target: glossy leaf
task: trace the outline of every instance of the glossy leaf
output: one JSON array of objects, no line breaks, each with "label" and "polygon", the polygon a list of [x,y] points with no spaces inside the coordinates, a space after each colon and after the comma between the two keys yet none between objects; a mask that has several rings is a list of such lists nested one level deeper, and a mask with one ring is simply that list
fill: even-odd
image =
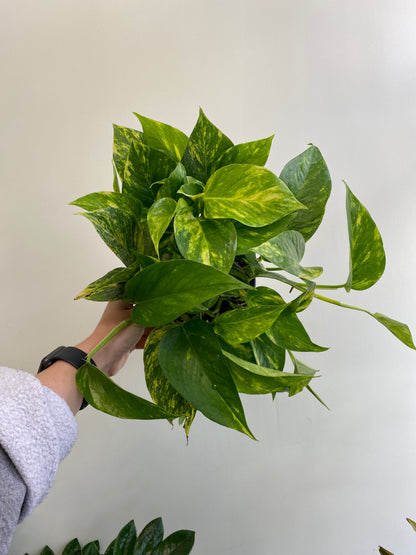
[{"label": "glossy leaf", "polygon": [[114,548],[114,555],[133,555],[135,543],[136,543],[137,535],[136,529],[133,519],[121,529],[115,541]]},{"label": "glossy leaf", "polygon": [[203,184],[199,181],[192,178],[191,179],[187,178],[186,182],[182,185],[178,191],[178,194],[181,194],[191,198],[199,197],[204,190]]},{"label": "glossy leaf", "polygon": [[51,548],[49,546],[45,546],[40,553],[40,555],[55,555]]},{"label": "glossy leaf", "polygon": [[168,413],[185,417],[188,422],[185,422],[188,430],[195,415],[195,409],[179,394],[166,377],[160,365],[159,358],[159,345],[161,340],[165,334],[172,326],[167,326],[162,328],[155,328],[149,336],[146,342],[143,355],[146,384],[149,392],[154,402]]},{"label": "glossy leaf", "polygon": [[298,231],[288,230],[281,233],[277,236],[255,248],[256,253],[260,254],[263,258],[285,271],[298,277],[310,280],[319,276],[322,272],[322,267],[302,267],[299,263],[303,257],[305,249],[305,242],[302,235]]},{"label": "glossy leaf", "polygon": [[[186,180],[186,171],[184,166],[179,162],[175,168],[169,176],[159,182],[160,187],[159,185],[156,197],[158,201],[160,198],[169,197],[176,198],[178,190]],[[153,186],[157,184],[154,182]]]},{"label": "glossy leaf", "polygon": [[100,555],[100,545],[98,540],[94,540],[96,541],[90,542],[82,548],[82,555]]},{"label": "glossy leaf", "polygon": [[193,531],[184,530],[180,530],[173,533],[164,540],[153,550],[152,555],[188,555],[191,551],[194,544],[195,534]]},{"label": "glossy leaf", "polygon": [[241,308],[232,310],[219,315],[214,322],[214,331],[226,341],[231,344],[245,343],[254,339],[269,330],[282,311],[285,307],[285,304],[280,307],[274,306],[269,307],[265,306],[248,308]]},{"label": "glossy leaf", "polygon": [[263,334],[251,341],[251,345],[257,364],[270,368],[272,368],[283,371],[285,364],[285,349],[278,346],[265,334]]},{"label": "glossy leaf", "polygon": [[75,297],[75,301],[81,298],[94,301],[110,301],[122,299],[124,295],[124,288],[127,281],[133,277],[137,270],[135,266],[132,267],[124,268],[117,268],[109,272],[100,278],[91,283]]},{"label": "glossy leaf", "polygon": [[271,239],[287,229],[295,214],[290,214],[268,225],[261,227],[252,227],[246,226],[238,222],[235,223],[235,227],[237,232],[237,249],[236,254],[238,255],[247,253],[251,250],[255,250],[256,247]]},{"label": "glossy leaf", "polygon": [[347,195],[346,198],[346,203],[350,249],[350,272],[345,287],[348,292],[350,289],[361,290],[369,288],[379,280],[385,269],[385,253],[381,237],[376,225],[367,210],[352,193],[350,189],[346,186]]},{"label": "glossy leaf", "polygon": [[222,425],[239,431],[254,439],[247,425],[242,405],[232,379],[229,373],[227,362],[222,353],[220,345],[210,325],[199,319],[193,319],[182,326],[173,328],[166,333],[161,341],[159,349],[159,360],[164,373],[177,391],[208,418]]},{"label": "glossy leaf", "polygon": [[181,131],[169,125],[145,117],[136,113],[134,113],[138,119],[139,119],[143,129],[143,141],[149,146],[153,148],[168,152],[172,156],[178,161],[180,162],[188,141],[188,137]]},{"label": "glossy leaf", "polygon": [[276,306],[280,307],[285,308],[287,305],[284,300],[278,292],[268,287],[262,286],[258,286],[248,291],[247,292],[246,299],[249,307],[262,306]]},{"label": "glossy leaf", "polygon": [[81,547],[78,539],[75,538],[70,542],[66,545],[62,552],[62,555],[81,555]]},{"label": "glossy leaf", "polygon": [[282,181],[270,171],[262,167],[244,164],[233,164],[219,169],[208,179],[203,197],[204,201],[204,211],[205,217],[214,219],[229,218],[234,219],[248,226],[259,227],[268,225],[296,211],[305,208],[296,199]]},{"label": "glossy leaf", "polygon": [[295,313],[288,311],[284,311],[274,323],[271,328],[267,333],[270,339],[279,346],[285,349],[294,351],[315,352],[326,351],[328,348],[320,346],[312,342],[304,327]]},{"label": "glossy leaf", "polygon": [[298,213],[290,225],[290,229],[293,229],[301,233],[306,241],[311,238],[318,228],[322,220],[327,202],[331,192],[331,178],[326,164],[318,148],[314,146],[312,146],[286,164],[280,175],[281,178],[299,201],[309,209]]},{"label": "glossy leaf", "polygon": [[144,269],[128,282],[125,289],[125,300],[132,302],[136,305],[132,316],[136,324],[149,327],[165,325],[182,315],[188,310],[213,297],[227,291],[246,289],[251,287],[212,267],[189,260],[171,260],[151,265]]},{"label": "glossy leaf", "polygon": [[265,394],[280,391],[294,391],[298,392],[304,387],[308,385],[313,376],[306,376],[288,373],[255,364],[240,358],[229,352],[224,350],[224,355],[233,363],[230,367],[232,376],[237,388],[241,393],[252,394]]},{"label": "glossy leaf", "polygon": [[134,555],[146,555],[153,552],[151,551],[163,540],[164,530],[162,520],[160,517],[153,520],[145,526],[139,535],[137,539],[134,551]]},{"label": "glossy leaf", "polygon": [[114,553],[115,539],[114,539],[107,548],[105,552],[105,555],[114,555]]},{"label": "glossy leaf", "polygon": [[114,124],[113,127],[114,136],[113,141],[113,159],[119,176],[123,179],[125,163],[128,157],[130,146],[133,141],[140,142],[142,141],[142,133],[137,130],[120,126]]},{"label": "glossy leaf", "polygon": [[95,193],[91,193],[69,203],[70,205],[74,205],[89,211],[93,211],[104,208],[111,207],[118,208],[125,211],[128,211],[135,215],[138,220],[140,220],[143,212],[143,207],[141,202],[131,195],[112,192],[99,192]]},{"label": "glossy leaf", "polygon": [[311,303],[313,301],[316,287],[316,283],[308,281],[307,284],[307,289],[304,291],[288,304],[286,310],[289,312],[300,312],[306,309]]},{"label": "glossy leaf", "polygon": [[176,242],[180,251],[184,258],[212,266],[225,273],[229,272],[234,261],[237,242],[237,234],[232,222],[225,220],[217,221],[194,217],[189,207],[181,210],[176,214],[174,222],[174,230]]},{"label": "glossy leaf", "polygon": [[169,176],[176,166],[175,162],[170,156],[165,153],[138,142],[132,142],[129,152],[124,171],[123,182],[123,193],[126,192],[137,198],[147,207],[151,206],[155,200],[151,188],[151,184]]},{"label": "glossy leaf", "polygon": [[171,419],[179,415],[173,415],[166,412],[160,407],[123,389],[91,363],[85,363],[78,371],[76,375],[76,381],[78,387],[89,404],[100,411],[110,414],[119,418],[130,419]]},{"label": "glossy leaf", "polygon": [[134,264],[136,257],[134,252],[140,252],[143,248],[143,234],[135,217],[129,212],[124,211],[118,208],[109,207],[103,209],[81,213],[85,217],[91,221],[99,235],[107,245],[126,266]]},{"label": "glossy leaf", "polygon": [[153,203],[148,212],[147,216],[147,220],[150,234],[157,254],[159,254],[159,242],[169,225],[174,215],[176,208],[176,201],[172,198],[166,197],[160,199]]},{"label": "glossy leaf", "polygon": [[201,109],[200,110],[198,120],[191,134],[182,159],[183,164],[187,170],[187,174],[202,182],[206,182],[211,173],[212,167],[221,154],[226,150],[233,145],[232,141],[210,122]]},{"label": "glossy leaf", "polygon": [[371,315],[401,341],[406,345],[412,349],[416,349],[413,340],[412,335],[407,325],[398,321],[388,317],[380,313],[372,313]]},{"label": "glossy leaf", "polygon": [[265,139],[253,141],[232,146],[222,153],[222,154],[215,163],[213,169],[216,170],[227,165],[234,164],[250,164],[260,166],[266,165],[274,135]]}]

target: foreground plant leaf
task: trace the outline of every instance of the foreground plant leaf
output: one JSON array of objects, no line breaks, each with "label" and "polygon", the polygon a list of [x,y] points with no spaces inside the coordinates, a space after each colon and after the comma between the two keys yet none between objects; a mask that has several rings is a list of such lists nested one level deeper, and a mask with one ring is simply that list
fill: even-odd
[{"label": "foreground plant leaf", "polygon": [[119,386],[91,363],[85,363],[78,371],[76,375],[76,381],[78,387],[89,404],[98,410],[119,418],[130,419],[170,419],[180,416],[170,414],[166,412],[161,408],[156,405],[125,390]]},{"label": "foreground plant leaf", "polygon": [[212,266],[225,273],[229,272],[234,261],[237,243],[237,235],[233,222],[226,220],[217,221],[194,217],[191,210],[186,207],[178,212],[175,217],[174,228],[176,242],[180,251],[184,258]]},{"label": "foreground plant leaf", "polygon": [[164,531],[163,523],[160,517],[153,520],[149,523],[144,528],[139,535],[136,542],[134,551],[134,555],[146,555],[151,552],[156,546],[160,544],[163,539]]},{"label": "foreground plant leaf", "polygon": [[174,157],[178,161],[180,162],[188,141],[188,137],[181,131],[171,126],[145,117],[136,113],[134,113],[141,123],[143,130],[143,141],[149,146],[155,149],[165,151]]},{"label": "foreground plant leaf", "polygon": [[367,210],[353,194],[346,184],[347,197],[346,195],[346,202],[350,251],[350,272],[345,287],[348,292],[350,289],[359,290],[363,290],[369,288],[379,280],[385,269],[385,254],[381,237],[376,225]]},{"label": "foreground plant leaf", "polygon": [[238,222],[235,223],[235,227],[237,232],[237,249],[236,254],[248,254],[251,250],[255,251],[257,246],[258,246],[278,235],[288,227],[294,216],[294,214],[290,214],[268,225],[261,227],[252,227],[246,226]]},{"label": "foreground plant leaf", "polygon": [[152,555],[188,555],[191,551],[194,544],[195,534],[193,531],[185,530],[180,530],[173,533],[164,540],[157,546],[156,546],[152,552]]},{"label": "foreground plant leaf", "polygon": [[121,179],[123,178],[125,165],[127,159],[131,144],[133,141],[142,142],[142,133],[134,129],[120,126],[113,124],[113,130],[114,134],[113,141],[113,159],[117,172]]},{"label": "foreground plant leaf", "polygon": [[198,120],[191,134],[182,159],[182,163],[185,167],[189,175],[202,182],[206,182],[211,173],[212,167],[217,159],[222,153],[233,145],[232,141],[210,122],[201,109],[200,110]]},{"label": "foreground plant leaf", "polygon": [[100,555],[100,545],[98,540],[94,540],[96,541],[90,542],[82,548],[82,555]]},{"label": "foreground plant leaf", "polygon": [[157,263],[144,269],[127,283],[125,289],[125,300],[135,304],[132,316],[136,324],[148,327],[162,326],[174,320],[192,308],[226,291],[238,290],[250,288],[250,285],[243,283],[231,276],[227,275],[212,267],[189,260],[169,260],[171,261]]},{"label": "foreground plant leaf", "polygon": [[75,538],[65,546],[64,550],[62,551],[62,555],[81,555],[81,547],[78,539],[76,538]]},{"label": "foreground plant leaf", "polygon": [[287,391],[291,395],[297,393],[307,386],[314,375],[304,375],[287,373],[279,370],[261,366],[240,358],[228,351],[223,350],[223,354],[233,363],[230,367],[232,376],[239,392],[249,394],[265,394],[280,391]]},{"label": "foreground plant leaf", "polygon": [[175,389],[197,409],[201,411],[206,417],[222,425],[239,431],[255,439],[248,427],[241,402],[236,388],[229,372],[227,362],[222,353],[220,345],[210,325],[199,319],[193,319],[182,326],[173,328],[166,333],[161,341],[159,349],[159,358],[162,369],[168,379]]},{"label": "foreground plant leaf", "polygon": [[384,326],[394,335],[407,346],[415,350],[416,348],[413,341],[412,335],[407,325],[398,321],[388,317],[380,313],[368,313]]},{"label": "foreground plant leaf", "polygon": [[312,280],[319,276],[322,272],[322,267],[304,267],[299,264],[305,252],[305,242],[300,232],[291,230],[281,232],[279,235],[257,247],[254,250],[268,261],[274,264],[284,271],[304,279]]},{"label": "foreground plant leaf", "polygon": [[160,328],[155,328],[148,337],[144,350],[143,356],[146,384],[150,394],[154,402],[168,413],[178,415],[182,418],[185,418],[184,426],[188,436],[190,427],[194,418],[196,412],[193,406],[179,394],[166,377],[160,365],[159,358],[159,345],[161,340],[165,334],[172,326],[167,326]]},{"label": "foreground plant leaf", "polygon": [[204,214],[206,218],[229,218],[234,219],[248,226],[259,227],[268,225],[298,210],[305,208],[293,195],[283,182],[272,172],[264,168],[247,164],[232,164],[216,171],[208,180],[203,197],[204,203]]},{"label": "foreground plant leaf", "polygon": [[274,323],[267,334],[271,340],[281,347],[290,351],[319,352],[328,350],[328,348],[320,346],[312,342],[304,327],[295,312],[284,311]]},{"label": "foreground plant leaf", "polygon": [[290,225],[290,229],[293,229],[301,233],[307,242],[317,230],[322,220],[327,202],[331,192],[331,178],[326,164],[318,148],[312,145],[311,147],[287,163],[281,172],[280,177],[299,201],[309,209],[298,212],[296,216]]},{"label": "foreground plant leaf", "polygon": [[112,207],[119,208],[122,210],[130,212],[136,216],[137,220],[140,220],[143,212],[143,207],[140,201],[131,195],[105,191],[103,192],[91,193],[69,203],[70,205],[74,205],[89,211],[97,210],[103,208]]},{"label": "foreground plant leaf", "polygon": [[251,345],[257,364],[278,370],[283,371],[285,363],[286,353],[285,349],[276,345],[266,334],[263,334],[251,341]]},{"label": "foreground plant leaf", "polygon": [[137,533],[135,525],[133,519],[121,529],[118,535],[115,540],[114,549],[114,554],[126,555],[133,554],[134,545],[135,545],[137,537]]}]

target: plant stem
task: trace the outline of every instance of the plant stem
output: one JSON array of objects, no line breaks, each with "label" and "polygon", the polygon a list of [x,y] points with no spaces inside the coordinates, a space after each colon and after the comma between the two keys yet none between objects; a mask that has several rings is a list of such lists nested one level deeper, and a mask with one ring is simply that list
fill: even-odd
[{"label": "plant stem", "polygon": [[105,345],[116,335],[123,329],[132,323],[134,321],[130,318],[123,321],[119,324],[106,336],[88,353],[86,361],[90,362],[92,357]]},{"label": "plant stem", "polygon": [[[345,287],[345,284],[335,285],[321,285],[317,284],[316,287],[316,289],[328,289],[326,290],[333,289],[340,289]],[[279,268],[275,267],[277,268],[266,268],[267,271],[281,271],[282,269],[283,268]],[[301,285],[303,284],[298,284]]]},{"label": "plant stem", "polygon": [[[287,284],[301,291],[306,291],[308,285],[297,282],[291,280],[279,274],[272,272],[266,272],[261,274],[256,277],[272,278]],[[344,303],[331,298],[326,297],[318,294],[313,294],[314,298],[316,298],[320,300],[340,307],[363,312],[368,314],[372,316],[372,313],[362,308]]]}]

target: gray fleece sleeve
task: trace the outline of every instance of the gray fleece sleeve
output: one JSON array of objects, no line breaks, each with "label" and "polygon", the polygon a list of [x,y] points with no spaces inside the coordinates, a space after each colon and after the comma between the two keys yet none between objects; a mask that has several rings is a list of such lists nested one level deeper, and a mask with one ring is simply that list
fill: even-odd
[{"label": "gray fleece sleeve", "polygon": [[59,464],[72,448],[77,436],[77,424],[66,402],[54,392],[45,386],[33,375],[12,369],[0,367],[0,555],[6,554],[16,525],[29,515],[32,511],[45,497],[53,484]]}]

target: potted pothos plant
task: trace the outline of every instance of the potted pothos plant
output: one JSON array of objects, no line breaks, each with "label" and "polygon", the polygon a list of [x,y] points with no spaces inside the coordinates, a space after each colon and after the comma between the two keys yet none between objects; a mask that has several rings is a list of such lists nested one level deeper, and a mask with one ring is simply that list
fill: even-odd
[{"label": "potted pothos plant", "polygon": [[[306,267],[301,264],[306,244],[320,226],[331,190],[331,178],[326,164],[318,148],[312,145],[285,165],[279,176],[265,168],[273,137],[236,145],[201,112],[189,137],[174,127],[137,114],[142,131],[114,125],[114,190],[87,194],[71,203],[85,210],[84,215],[123,264],[90,284],[76,297],[97,301],[125,300],[134,305],[131,318],[118,326],[88,356],[86,364],[77,372],[77,383],[87,401],[95,408],[120,418],[180,420],[187,434],[198,410],[214,422],[254,437],[246,421],[240,394],[275,394],[285,392],[291,397],[305,389],[318,397],[310,385],[317,372],[302,361],[302,352],[327,350],[311,339],[300,319],[300,313],[316,300],[366,313],[384,326],[409,348],[415,348],[408,326],[387,316],[344,303],[317,292],[322,289],[365,290],[376,283],[384,272],[385,256],[381,236],[368,211],[346,185],[346,206],[350,251],[350,272],[342,285],[320,284],[321,266]],[[131,322],[152,329],[144,350],[144,367],[146,382],[153,403],[121,388],[91,364],[90,359],[103,344]],[[288,287],[300,292],[295,298],[288,298]],[[269,286],[259,286],[258,278],[270,280]]]}]

